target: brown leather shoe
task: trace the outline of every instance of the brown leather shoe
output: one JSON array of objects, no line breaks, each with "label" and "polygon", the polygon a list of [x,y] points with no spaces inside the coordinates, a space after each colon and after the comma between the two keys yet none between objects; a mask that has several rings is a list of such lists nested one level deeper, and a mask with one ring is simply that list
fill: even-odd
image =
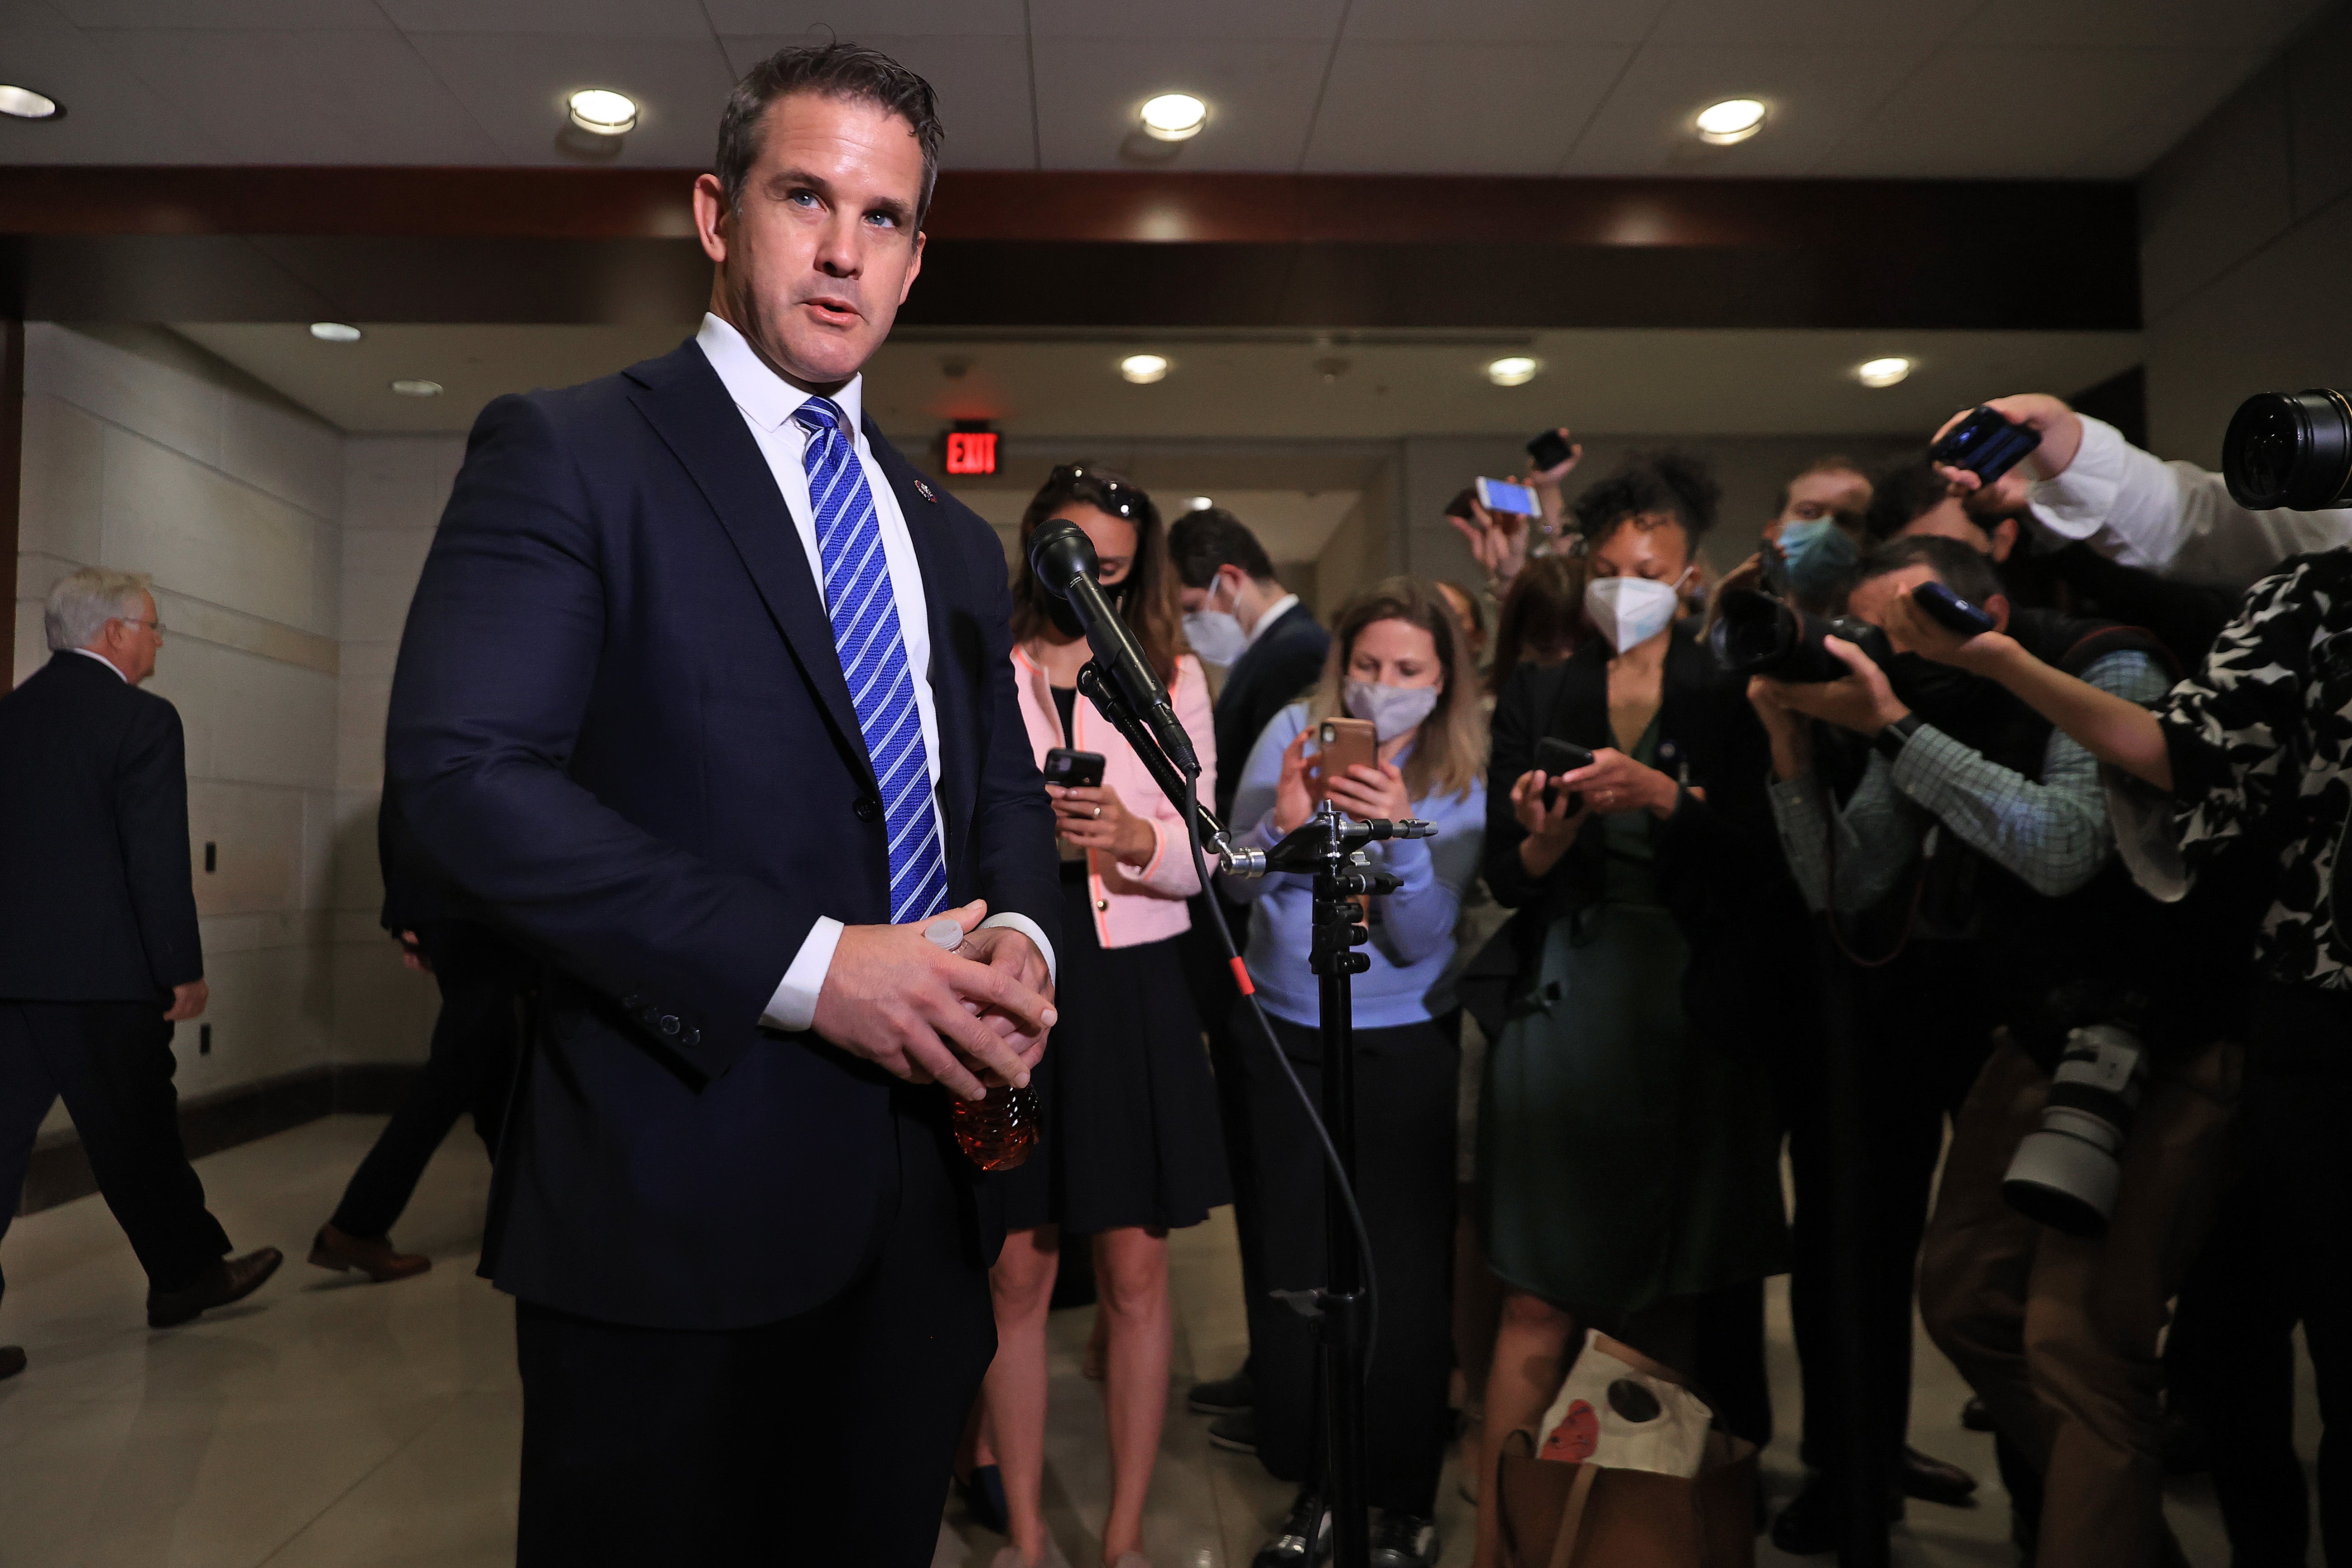
[{"label": "brown leather shoe", "polygon": [[150,1328],[167,1328],[188,1321],[205,1310],[236,1301],[258,1289],[281,1265],[284,1254],[276,1247],[263,1247],[242,1257],[224,1259],[186,1286],[172,1291],[150,1290],[146,1305]]},{"label": "brown leather shoe", "polygon": [[21,1346],[0,1346],[0,1382],[24,1372],[27,1363],[26,1353]]},{"label": "brown leather shoe", "polygon": [[349,1235],[330,1223],[320,1227],[308,1258],[310,1264],[338,1270],[360,1269],[378,1283],[420,1275],[431,1268],[431,1259],[424,1255],[396,1253],[386,1237],[361,1237]]}]

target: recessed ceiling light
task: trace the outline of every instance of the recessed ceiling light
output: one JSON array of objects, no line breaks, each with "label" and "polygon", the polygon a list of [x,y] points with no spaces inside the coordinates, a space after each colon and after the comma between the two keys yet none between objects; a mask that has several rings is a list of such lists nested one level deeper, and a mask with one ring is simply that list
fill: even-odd
[{"label": "recessed ceiling light", "polygon": [[1123,378],[1131,384],[1145,384],[1160,382],[1168,374],[1170,364],[1166,358],[1158,354],[1142,353],[1128,356],[1119,362],[1118,370]]},{"label": "recessed ceiling light", "polygon": [[1754,99],[1736,98],[1717,101],[1700,110],[1694,122],[1701,140],[1718,145],[1736,143],[1752,136],[1760,130],[1767,114],[1767,105]]},{"label": "recessed ceiling light", "polygon": [[1890,387],[1905,380],[1914,368],[1914,361],[1903,356],[1889,356],[1866,361],[1855,368],[1854,375],[1864,385],[1874,388]]},{"label": "recessed ceiling light", "polygon": [[334,321],[313,321],[308,330],[314,339],[326,342],[345,343],[359,342],[363,336],[362,330],[351,324]]},{"label": "recessed ceiling light", "polygon": [[1196,135],[1204,126],[1208,110],[1204,101],[1189,94],[1171,93],[1154,97],[1144,103],[1139,113],[1146,133],[1159,140],[1172,142],[1185,140]]},{"label": "recessed ceiling light", "polygon": [[62,106],[50,97],[20,86],[0,84],[0,113],[26,120],[49,120],[60,117],[63,112]]},{"label": "recessed ceiling light", "polygon": [[1489,381],[1498,386],[1517,386],[1531,381],[1541,368],[1540,362],[1531,357],[1516,355],[1498,358],[1485,365],[1485,374]]},{"label": "recessed ceiling light", "polygon": [[593,134],[617,136],[631,131],[637,123],[638,107],[635,100],[621,93],[604,89],[590,89],[573,92],[568,100],[569,115],[573,124]]},{"label": "recessed ceiling light", "polygon": [[444,390],[443,385],[436,381],[422,379],[395,379],[390,383],[390,390],[397,395],[409,397],[426,398],[440,395]]},{"label": "recessed ceiling light", "polygon": [[1212,498],[1205,496],[1195,496],[1190,499],[1188,509],[1193,510],[1202,510],[1211,509],[1214,504]]}]

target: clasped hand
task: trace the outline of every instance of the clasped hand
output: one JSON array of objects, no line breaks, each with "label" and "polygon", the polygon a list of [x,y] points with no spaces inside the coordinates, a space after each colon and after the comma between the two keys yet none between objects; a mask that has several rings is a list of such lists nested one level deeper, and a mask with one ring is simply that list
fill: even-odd
[{"label": "clasped hand", "polygon": [[845,926],[818,994],[813,1026],[819,1036],[909,1082],[940,1082],[961,1099],[980,1100],[989,1082],[1025,1085],[1058,1016],[1050,1003],[1054,988],[1043,954],[1024,932],[1007,928],[979,929],[987,906],[978,900],[945,913],[964,928],[964,945],[951,952],[929,941],[923,931],[940,915],[901,925]]}]

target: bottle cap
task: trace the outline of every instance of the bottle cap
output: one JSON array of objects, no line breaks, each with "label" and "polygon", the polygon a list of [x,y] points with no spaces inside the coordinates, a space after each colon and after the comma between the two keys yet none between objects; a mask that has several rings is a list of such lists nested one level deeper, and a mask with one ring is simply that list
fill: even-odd
[{"label": "bottle cap", "polygon": [[963,944],[965,933],[959,921],[951,916],[941,916],[927,924],[922,931],[925,939],[946,951],[954,952]]}]

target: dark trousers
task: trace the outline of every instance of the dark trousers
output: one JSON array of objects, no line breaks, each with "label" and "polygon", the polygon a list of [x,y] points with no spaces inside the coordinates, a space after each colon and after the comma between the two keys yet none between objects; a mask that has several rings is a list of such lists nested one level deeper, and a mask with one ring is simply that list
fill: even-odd
[{"label": "dark trousers", "polygon": [[[1831,1224],[1841,1184],[1853,1184],[1864,1194],[1861,1254],[1853,1266],[1864,1289],[1860,1307],[1870,1426],[1892,1456],[1906,1441],[1913,1363],[1913,1300],[1917,1263],[1947,1116],[1957,1114],[1990,1053],[1992,1020],[1972,999],[1981,993],[1969,946],[1916,940],[1895,962],[1878,970],[1851,966],[1841,979],[1856,988],[1852,1014],[1869,1032],[1855,1052],[1864,1114],[1859,1128],[1837,1129],[1829,1124],[1823,1053],[1790,1063],[1779,1086],[1788,1123],[1794,1195],[1790,1307],[1803,1400],[1802,1456],[1809,1465],[1835,1475],[1844,1440],[1847,1405],[1839,1373],[1839,1310],[1832,1291],[1837,1270]],[[1841,1130],[1861,1168],[1839,1170]]]},{"label": "dark trousers", "polygon": [[[1443,1020],[1355,1033],[1357,1194],[1372,1250],[1381,1318],[1367,1386],[1367,1498],[1374,1506],[1422,1516],[1431,1515],[1451,1421],[1447,1394],[1453,1359],[1451,1331],[1459,1015]],[[1270,1289],[1307,1289],[1326,1283],[1324,1163],[1304,1110],[1262,1043],[1243,1055],[1265,1211],[1259,1273]],[[1296,1482],[1318,1477],[1322,1447],[1317,1395],[1319,1352],[1316,1326],[1279,1300],[1261,1291],[1250,1297],[1258,1456],[1272,1475]],[[1282,1047],[1320,1109],[1321,1043],[1318,1030],[1273,1019]]]},{"label": "dark trousers", "polygon": [[63,1097],[104,1200],[122,1227],[155,1289],[177,1289],[221,1260],[230,1248],[225,1231],[206,1209],[202,1184],[190,1165],[178,1124],[172,1024],[162,1018],[166,1001],[131,1003],[0,1002],[0,1237],[4,1237],[19,1198],[36,1133],[54,1100]]},{"label": "dark trousers", "polygon": [[420,929],[418,938],[444,998],[424,1070],[352,1178],[331,1223],[354,1237],[384,1237],[404,1210],[426,1165],[461,1113],[469,1110],[486,1148],[495,1158],[502,1117],[513,1086],[520,1042],[517,1005],[526,974],[522,957],[487,929],[466,922],[442,922]]},{"label": "dark trousers", "polygon": [[[1237,952],[1245,950],[1251,906],[1227,901],[1213,889],[1190,900],[1191,928],[1177,939],[1177,951],[1206,1035],[1218,1100],[1246,1299],[1256,1300],[1265,1289],[1258,1272],[1262,1213],[1249,1112],[1249,1093],[1243,1062],[1245,1050],[1265,1050],[1255,1025],[1237,1012],[1241,999],[1206,901],[1215,898],[1223,911]],[[1254,1349],[1244,1369],[1253,1368],[1255,1359]]]},{"label": "dark trousers", "polygon": [[820,1307],[776,1323],[721,1332],[671,1330],[597,1322],[519,1301],[516,1341],[525,1403],[518,1562],[520,1568],[644,1568],[649,1564],[858,1564],[862,1568],[926,1568],[932,1560],[954,1453],[996,1342],[986,1272],[948,1161],[961,1159],[942,1130],[902,1111],[895,1120],[900,1152],[900,1189],[877,1228],[871,1262],[843,1292]]},{"label": "dark trousers", "polygon": [[2234,1568],[2301,1568],[2306,1561],[2310,1506],[2294,1442],[2294,1328],[2300,1321],[2315,1368],[2323,1424],[2317,1468],[2326,1561],[2352,1564],[2352,1006],[2314,1001],[2281,988],[2268,991],[2256,1005],[2240,1096],[2233,1175],[2208,1243],[2181,1294],[2176,1328],[2180,1354],[2168,1359],[2176,1406],[2204,1429],[2211,1459],[2211,1479],[2232,1546]]}]

